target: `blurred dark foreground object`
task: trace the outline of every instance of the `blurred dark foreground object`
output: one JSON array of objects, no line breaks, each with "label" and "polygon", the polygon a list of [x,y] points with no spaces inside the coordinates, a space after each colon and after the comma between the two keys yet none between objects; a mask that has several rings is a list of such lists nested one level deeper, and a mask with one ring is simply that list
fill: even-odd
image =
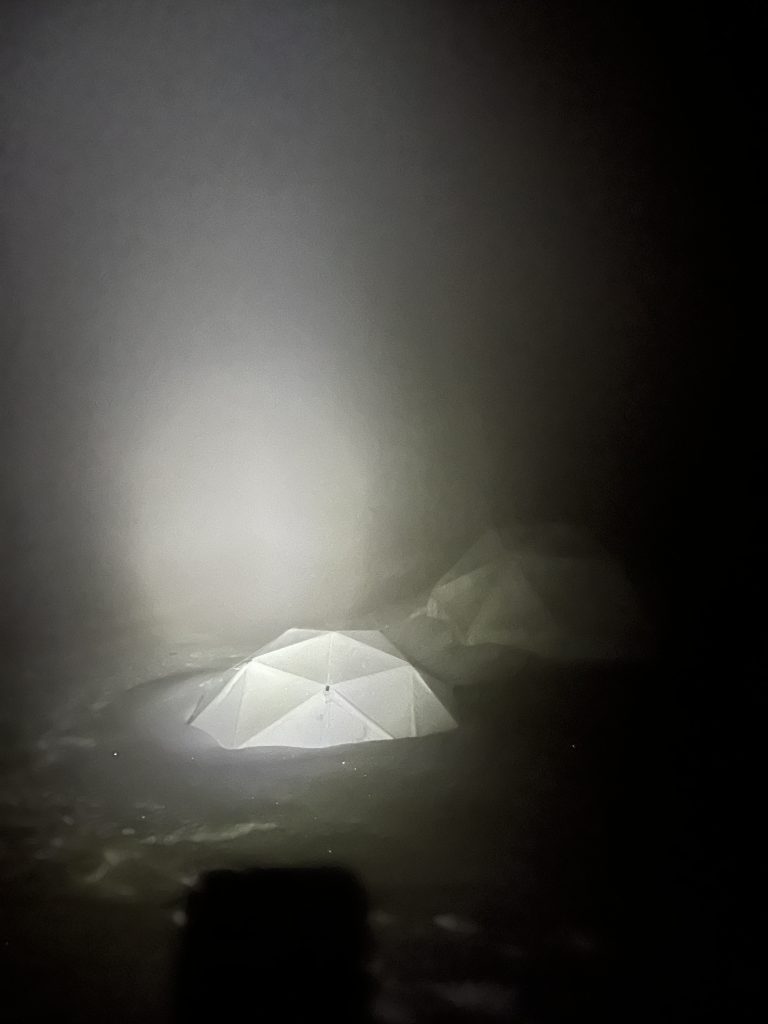
[{"label": "blurred dark foreground object", "polygon": [[264,868],[242,872],[218,871],[206,874],[187,900],[187,917],[178,960],[175,994],[175,1023],[227,1021],[260,1024],[307,1024],[326,1020],[344,1024],[367,1024],[372,986],[366,969],[370,949],[365,892],[354,876],[340,868]]}]

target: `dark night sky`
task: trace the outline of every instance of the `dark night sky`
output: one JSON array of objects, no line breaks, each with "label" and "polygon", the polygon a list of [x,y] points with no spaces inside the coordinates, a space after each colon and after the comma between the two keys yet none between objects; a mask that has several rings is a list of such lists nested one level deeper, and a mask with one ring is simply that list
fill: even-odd
[{"label": "dark night sky", "polygon": [[7,478],[5,584],[7,620],[16,639],[83,621],[159,614],[193,596],[198,625],[213,608],[298,617],[342,613],[387,577],[448,550],[496,515],[568,518],[593,530],[645,576],[651,594],[682,577],[688,549],[678,550],[679,569],[662,568],[670,541],[692,517],[701,476],[697,458],[710,379],[706,336],[718,314],[711,287],[726,221],[713,190],[721,165],[716,132],[727,133],[729,33],[707,20],[679,25],[651,5],[566,5],[482,3],[135,2],[10,4],[3,53],[3,433]]}]

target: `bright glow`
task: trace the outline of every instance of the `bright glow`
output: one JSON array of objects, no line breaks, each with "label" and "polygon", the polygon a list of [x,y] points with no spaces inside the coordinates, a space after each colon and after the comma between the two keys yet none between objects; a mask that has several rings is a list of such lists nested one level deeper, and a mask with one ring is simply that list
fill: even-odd
[{"label": "bright glow", "polygon": [[132,515],[131,560],[153,619],[179,618],[203,626],[324,615],[343,616],[353,602],[364,573],[367,466],[359,450],[365,441],[323,391],[331,371],[321,365],[301,365],[299,359],[245,374],[236,367],[200,367],[175,379],[158,382],[147,392],[137,425],[131,465],[126,468],[126,487]]}]

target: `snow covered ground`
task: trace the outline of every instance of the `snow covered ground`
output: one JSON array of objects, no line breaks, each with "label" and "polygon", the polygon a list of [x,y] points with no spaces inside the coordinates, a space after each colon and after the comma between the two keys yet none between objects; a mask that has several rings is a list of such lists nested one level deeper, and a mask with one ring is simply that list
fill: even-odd
[{"label": "snow covered ground", "polygon": [[[556,1020],[562,1000],[595,1013],[607,996],[600,978],[609,972],[613,950],[603,876],[611,846],[599,840],[614,798],[610,773],[596,783],[596,759],[615,755],[626,670],[555,667],[530,661],[504,679],[460,691],[458,731],[418,739],[363,744],[320,751],[272,750],[224,751],[184,722],[202,683],[246,653],[232,645],[205,646],[189,641],[163,653],[122,649],[121,672],[146,679],[140,686],[110,677],[87,652],[58,661],[63,702],[50,695],[50,722],[41,734],[19,731],[5,749],[0,801],[0,876],[5,910],[2,953],[13,980],[7,1021],[27,1021],[52,1012],[69,1021],[165,1021],[174,953],[183,929],[185,897],[203,872],[222,867],[341,865],[356,874],[368,893],[375,953],[371,968],[377,986],[371,1019],[383,1022]],[[25,662],[29,674],[45,673],[42,658]],[[81,671],[80,689],[61,674]],[[151,679],[159,664],[166,674]]]}]

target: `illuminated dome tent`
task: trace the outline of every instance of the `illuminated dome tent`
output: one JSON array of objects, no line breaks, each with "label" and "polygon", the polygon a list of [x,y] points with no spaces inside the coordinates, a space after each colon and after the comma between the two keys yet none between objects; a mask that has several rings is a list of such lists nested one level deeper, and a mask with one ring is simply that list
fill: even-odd
[{"label": "illuminated dome tent", "polygon": [[190,724],[208,733],[223,747],[231,749],[266,746],[285,746],[315,748],[360,742],[420,736],[455,728],[455,721],[419,672],[377,631],[332,632],[313,630],[290,629],[229,673],[216,693],[194,712]]}]

